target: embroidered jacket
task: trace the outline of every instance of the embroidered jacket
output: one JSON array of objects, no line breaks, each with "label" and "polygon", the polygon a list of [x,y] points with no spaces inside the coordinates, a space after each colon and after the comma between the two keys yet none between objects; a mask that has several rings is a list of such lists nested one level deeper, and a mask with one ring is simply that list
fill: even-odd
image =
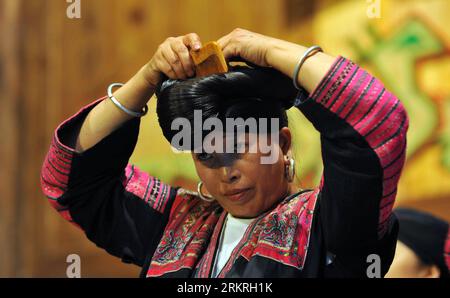
[{"label": "embroidered jacket", "polygon": [[[313,124],[320,133],[324,171],[319,187],[287,197],[273,209],[261,215],[250,225],[218,277],[366,277],[369,255],[376,254],[380,257],[382,275],[386,273],[394,256],[398,226],[397,221],[391,212],[396,195],[398,182],[405,158],[406,136],[408,121],[405,109],[397,98],[383,87],[381,82],[344,57],[338,57],[313,94],[299,93],[295,104]],[[142,267],[141,277],[210,277],[219,236],[227,213],[217,204],[202,201],[193,193],[168,185],[127,163],[135,147],[139,130],[139,119],[131,120],[90,149],[78,154],[73,148],[81,124],[87,114],[102,98],[86,107],[57,128],[49,151],[42,168],[41,179],[43,191],[54,208],[66,219],[82,229],[89,239],[111,254]]]}]

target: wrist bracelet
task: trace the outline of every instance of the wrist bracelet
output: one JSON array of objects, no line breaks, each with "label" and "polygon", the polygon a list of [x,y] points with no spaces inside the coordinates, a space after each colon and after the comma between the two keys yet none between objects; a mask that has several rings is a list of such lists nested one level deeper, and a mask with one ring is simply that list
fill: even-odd
[{"label": "wrist bracelet", "polygon": [[294,71],[293,79],[293,83],[296,89],[300,90],[301,88],[298,83],[297,80],[300,70],[305,61],[310,57],[318,52],[323,52],[322,48],[319,46],[313,46],[309,48],[308,48],[302,56],[298,63],[297,63],[296,67]]},{"label": "wrist bracelet", "polygon": [[133,117],[141,117],[147,114],[148,110],[148,106],[146,104],[142,112],[137,112],[130,110],[125,107],[114,97],[112,93],[112,89],[115,87],[121,87],[125,84],[119,83],[114,83],[108,86],[107,94],[109,98],[118,108],[127,114]]}]

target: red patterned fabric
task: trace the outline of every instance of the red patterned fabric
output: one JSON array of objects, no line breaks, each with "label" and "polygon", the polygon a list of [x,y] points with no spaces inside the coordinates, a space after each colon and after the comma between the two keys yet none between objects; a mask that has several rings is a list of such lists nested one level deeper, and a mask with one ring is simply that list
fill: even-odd
[{"label": "red patterned fabric", "polygon": [[[84,107],[77,113],[59,125],[55,132],[50,148],[44,161],[41,173],[41,188],[48,199],[52,207],[58,211],[63,218],[79,227],[73,220],[69,210],[58,202],[58,198],[62,197],[68,190],[69,175],[71,171],[72,162],[73,158],[79,155],[74,149],[67,146],[62,143],[59,136],[61,130],[67,125],[75,119],[79,118],[83,114],[90,110],[99,103],[108,97],[103,97]],[[126,191],[133,194],[143,200],[150,206],[159,212],[163,213],[167,205],[171,187],[145,172],[130,164],[126,168],[123,175],[122,183]]]},{"label": "red patterned fabric", "polygon": [[307,255],[315,207],[319,190],[302,193],[295,197],[278,205],[274,210],[270,212],[259,220],[254,222],[247,230],[244,236],[233,252],[231,257],[218,277],[224,277],[229,271],[237,256],[242,255],[245,259],[249,260],[256,255],[271,259],[282,264],[293,267],[300,270],[303,269]]},{"label": "red patterned fabric", "polygon": [[62,196],[67,189],[67,185],[71,168],[71,164],[73,155],[73,151],[62,145],[58,140],[57,135],[55,135],[53,139],[52,144],[43,165],[41,173],[41,183],[42,189],[52,207],[59,212],[60,215],[65,219],[79,227],[76,223],[73,222],[72,217],[68,209],[58,203],[57,199]]},{"label": "red patterned fabric", "polygon": [[147,173],[138,169],[135,165],[128,164],[125,170],[125,175],[123,180],[123,184],[128,192],[132,193],[143,200],[154,209],[163,214],[168,201],[167,199],[170,192],[171,188],[168,184],[163,183],[157,178],[151,176]]},{"label": "red patterned fabric", "polygon": [[[197,269],[196,277],[209,277],[212,269],[213,258],[219,236],[227,213],[221,209],[217,203],[207,203],[192,195],[180,195],[176,198],[178,202],[171,219],[156,250],[147,273],[147,277],[156,277],[183,269]],[[249,226],[243,237],[232,253],[230,258],[222,270],[218,277],[224,277],[231,269],[237,258],[241,256],[248,260],[257,255],[272,259],[283,264],[299,269],[303,268],[307,253],[315,205],[317,198],[318,190],[299,194],[283,201],[274,209],[262,215]]]},{"label": "red patterned fabric", "polygon": [[[210,203],[204,201],[195,196],[188,194],[181,194],[176,197],[171,217],[152,259],[149,269],[147,273],[147,277],[156,277],[170,272],[174,272],[184,268],[190,269],[194,268],[209,242],[211,235],[218,222],[222,209],[216,202]],[[223,215],[221,221],[223,224]]]},{"label": "red patterned fabric", "polygon": [[444,253],[444,257],[447,267],[447,268],[450,272],[450,228],[449,228],[446,241],[445,242]]},{"label": "red patterned fabric", "polygon": [[352,126],[357,132],[361,134],[378,156],[383,172],[382,198],[380,202],[378,231],[380,239],[385,234],[389,218],[391,214],[397,192],[397,186],[405,160],[406,142],[406,134],[408,127],[408,120],[406,112],[401,103],[394,95],[385,89],[382,83],[352,62],[341,57],[327,76],[322,84],[311,96],[319,103]]}]

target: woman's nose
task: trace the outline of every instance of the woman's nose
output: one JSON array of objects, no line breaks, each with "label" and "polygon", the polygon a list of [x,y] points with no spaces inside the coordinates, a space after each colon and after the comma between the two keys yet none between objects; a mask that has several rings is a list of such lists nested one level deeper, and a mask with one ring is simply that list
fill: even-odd
[{"label": "woman's nose", "polygon": [[233,183],[239,180],[240,176],[240,174],[239,170],[235,169],[234,169],[231,167],[223,167],[220,169],[221,173],[221,178],[222,182],[227,183]]}]

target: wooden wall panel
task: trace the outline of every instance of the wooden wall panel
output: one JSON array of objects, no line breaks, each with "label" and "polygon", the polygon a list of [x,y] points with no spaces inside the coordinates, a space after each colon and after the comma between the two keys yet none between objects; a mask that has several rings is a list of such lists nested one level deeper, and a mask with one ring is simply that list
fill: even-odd
[{"label": "wooden wall panel", "polygon": [[15,253],[17,246],[15,235],[15,227],[18,219],[15,216],[17,208],[16,200],[13,199],[17,197],[18,187],[16,182],[17,172],[16,165],[19,157],[17,152],[19,132],[18,134],[18,118],[17,117],[19,106],[15,99],[18,97],[19,89],[19,61],[18,52],[19,46],[18,33],[18,12],[20,7],[18,2],[5,2],[0,1],[0,35],[2,39],[0,46],[0,94],[3,94],[0,98],[0,130],[2,133],[0,144],[0,278],[16,273],[17,257]]}]

